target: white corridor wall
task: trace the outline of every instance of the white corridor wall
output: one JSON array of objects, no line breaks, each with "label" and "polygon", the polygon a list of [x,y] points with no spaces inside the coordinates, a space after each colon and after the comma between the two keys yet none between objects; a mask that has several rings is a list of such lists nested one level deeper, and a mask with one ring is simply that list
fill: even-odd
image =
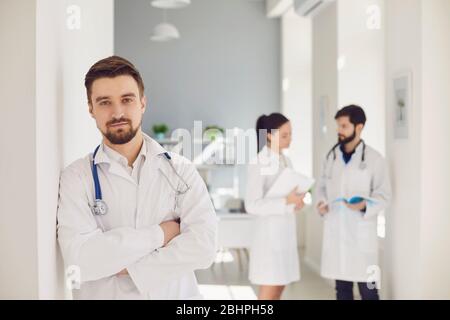
[{"label": "white corridor wall", "polygon": [[0,80],[0,95],[9,99],[0,106],[5,121],[0,128],[0,178],[0,253],[2,260],[0,267],[0,299],[51,299],[64,298],[63,266],[56,241],[56,219],[57,197],[60,170],[70,162],[88,153],[99,140],[95,125],[88,113],[84,84],[84,75],[94,61],[113,54],[113,0],[88,1],[84,0],[65,1],[55,0],[2,0],[0,4],[0,40],[2,44],[0,66],[2,73]]},{"label": "white corridor wall", "polygon": [[[387,237],[386,242],[390,298],[398,299],[450,299],[450,275],[448,271],[450,238],[450,204],[447,200],[450,188],[450,145],[448,141],[450,134],[450,0],[390,0],[386,2],[387,22],[387,76],[386,83],[388,91],[387,136],[387,150],[393,182],[394,199],[387,216]],[[407,71],[412,75],[412,107],[410,111],[408,139],[395,139],[393,127],[394,121],[392,77],[399,73]]]}]

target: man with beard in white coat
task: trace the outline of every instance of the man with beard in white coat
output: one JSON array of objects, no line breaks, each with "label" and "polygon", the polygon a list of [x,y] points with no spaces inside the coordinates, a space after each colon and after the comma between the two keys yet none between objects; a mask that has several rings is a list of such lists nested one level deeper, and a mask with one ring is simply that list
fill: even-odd
[{"label": "man with beard in white coat", "polygon": [[365,300],[379,300],[377,285],[373,282],[374,274],[378,272],[377,215],[389,204],[391,196],[389,177],[385,161],[381,155],[362,140],[361,135],[366,122],[366,117],[362,108],[355,105],[350,105],[338,111],[335,117],[338,129],[339,142],[330,150],[324,162],[322,175],[316,188],[317,208],[324,222],[321,269],[322,276],[336,281],[336,294],[338,300],[353,300],[353,283],[357,282],[361,297]]},{"label": "man with beard in white coat", "polygon": [[114,56],[99,61],[91,67],[85,79],[90,114],[103,136],[103,140],[94,153],[76,161],[66,168],[61,174],[58,211],[58,238],[65,264],[73,282],[74,299],[201,299],[194,270],[210,267],[214,259],[216,250],[216,230],[217,218],[204,182],[191,162],[179,155],[167,152],[162,146],[142,132],[141,125],[146,106],[143,81],[137,69],[127,60]]}]

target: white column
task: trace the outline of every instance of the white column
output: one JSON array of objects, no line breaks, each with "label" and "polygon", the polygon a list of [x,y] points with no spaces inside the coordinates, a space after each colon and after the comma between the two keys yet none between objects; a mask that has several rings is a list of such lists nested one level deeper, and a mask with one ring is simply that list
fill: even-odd
[{"label": "white column", "polygon": [[[447,200],[450,187],[450,147],[448,140],[450,133],[450,51],[450,3],[446,0],[388,0],[387,5],[387,68],[388,106],[387,149],[394,189],[394,198],[387,217],[387,238],[386,248],[389,252],[388,269],[389,273],[390,297],[397,299],[425,299],[429,298],[450,299],[450,275],[448,271],[450,260],[448,248],[450,244],[450,206]],[[409,114],[409,135],[407,139],[395,139],[393,125],[395,120],[392,81],[394,75],[408,70],[412,75],[412,107]]]},{"label": "white column", "polygon": [[312,175],[312,40],[311,19],[300,17],[292,11],[290,11],[282,17],[282,85],[282,112],[291,120],[293,127],[293,139],[290,150],[290,155],[296,169],[308,175]]},{"label": "white column", "polygon": [[5,299],[23,298],[28,299],[34,299],[38,297],[37,235],[37,225],[36,206],[37,199],[36,176],[36,142],[35,138],[36,128],[36,103],[35,99],[36,89],[36,65],[35,56],[36,44],[35,40],[36,2],[23,0],[5,0],[0,2],[0,40],[2,44],[0,64],[1,75],[0,80],[0,95],[4,101],[0,104],[2,123],[0,127],[0,234],[0,298]]},{"label": "white column", "polygon": [[[420,219],[420,149],[419,144],[421,128],[420,124],[421,94],[422,71],[421,66],[422,57],[421,50],[421,0],[390,0],[386,3],[387,69],[387,76],[386,80],[387,94],[387,154],[393,187],[393,199],[389,209],[386,214],[386,258],[389,298],[412,299],[419,299],[418,285],[416,281],[418,274],[419,249]],[[397,74],[406,71],[412,72],[412,108],[410,116],[409,139],[394,139],[394,118],[395,120],[392,78]]]},{"label": "white column", "polygon": [[[319,177],[321,173],[323,160],[331,146],[336,143],[337,139],[335,130],[334,117],[337,108],[338,100],[337,68],[336,64],[338,44],[337,39],[337,6],[334,2],[313,18],[312,24],[313,38],[313,51],[312,53],[313,61],[313,172],[315,177]],[[320,266],[322,247],[322,235],[323,221],[315,211],[310,211],[307,216],[306,235],[306,244],[305,259],[307,263],[318,271],[320,270]]]},{"label": "white column", "polygon": [[[88,0],[63,0],[64,6],[63,14],[64,20],[62,29],[62,63],[63,69],[62,80],[64,84],[63,90],[64,108],[64,113],[62,117],[63,162],[65,166],[92,151],[101,141],[101,137],[96,127],[94,120],[89,116],[86,92],[84,85],[84,78],[91,65],[103,58],[113,55],[114,43],[113,21],[114,17],[114,0],[98,0],[94,1]],[[77,23],[77,17],[80,17],[80,24]]]},{"label": "white column", "polygon": [[340,108],[346,105],[353,104],[360,105],[364,109],[368,119],[362,136],[368,144],[385,155],[385,74],[385,38],[384,15],[384,0],[341,0],[337,2],[338,10],[338,55],[337,60],[338,70],[338,107]]},{"label": "white column", "polygon": [[[282,61],[282,73],[281,77],[282,81],[282,105],[281,109],[283,114],[291,120],[292,128],[292,141],[289,152],[290,157],[296,170],[308,176],[312,176],[312,73],[312,39],[311,20],[300,16],[291,10],[283,16],[281,21]],[[302,248],[305,243],[306,214],[297,216],[298,244]]]},{"label": "white column", "polygon": [[450,299],[450,274],[449,270],[450,260],[450,204],[448,200],[450,193],[450,80],[450,0],[422,0],[422,17],[423,21],[422,30],[423,51],[422,74],[422,106],[421,167],[422,171],[421,178],[421,230],[420,237],[421,245],[420,249],[421,299]]},{"label": "white column", "polygon": [[[70,1],[50,0],[28,1],[0,1],[0,42],[8,45],[3,46],[0,67],[6,77],[0,78],[0,94],[8,101],[0,105],[4,121],[0,129],[0,176],[2,182],[0,186],[0,253],[2,260],[0,267],[0,298],[37,299],[52,299],[64,297],[63,267],[56,239],[56,216],[60,170],[64,165],[88,153],[99,139],[93,120],[89,118],[84,87],[84,76],[90,65],[100,58],[113,54],[113,0],[89,1]],[[72,29],[73,16],[79,8],[80,28]],[[67,10],[69,6],[76,6],[75,10]]]}]

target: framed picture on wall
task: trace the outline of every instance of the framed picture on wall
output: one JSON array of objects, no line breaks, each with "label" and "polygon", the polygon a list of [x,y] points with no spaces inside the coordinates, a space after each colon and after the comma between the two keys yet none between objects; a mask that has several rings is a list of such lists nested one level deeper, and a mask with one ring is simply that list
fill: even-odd
[{"label": "framed picture on wall", "polygon": [[394,122],[394,139],[408,139],[409,135],[409,125],[411,116],[412,96],[412,76],[411,72],[404,72],[396,75],[393,79],[393,92]]}]

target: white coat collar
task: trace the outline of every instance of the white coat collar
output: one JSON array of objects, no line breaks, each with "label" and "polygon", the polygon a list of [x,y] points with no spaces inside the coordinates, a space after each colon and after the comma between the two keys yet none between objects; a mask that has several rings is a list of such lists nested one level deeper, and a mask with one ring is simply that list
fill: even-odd
[{"label": "white coat collar", "polygon": [[[143,152],[147,160],[164,153],[168,151],[163,148],[160,144],[150,137],[143,132],[144,143],[141,149],[140,156]],[[104,144],[102,143],[96,155],[94,160],[95,164],[104,163],[111,163],[111,160],[107,153],[104,150]]]},{"label": "white coat collar", "polygon": [[144,133],[143,134],[144,140],[146,141],[147,149],[147,158],[149,158],[149,159],[154,157],[165,153],[168,152],[165,148],[164,148],[155,140],[150,137]]},{"label": "white coat collar", "polygon": [[[362,139],[361,138],[361,142],[358,145],[355,150],[354,155],[361,153],[363,149],[364,143]],[[342,155],[342,151],[340,145],[336,147],[336,148],[341,155]],[[366,149],[367,151],[367,146]]]},{"label": "white coat collar", "polygon": [[261,149],[260,154],[261,154],[267,157],[275,157],[279,155],[273,151],[266,145]]},{"label": "white coat collar", "polygon": [[[128,166],[128,162],[127,158],[122,155],[105,144],[103,143],[101,147],[103,152],[106,154],[109,159],[121,164],[122,166],[126,167]],[[140,158],[146,158],[147,151],[145,138],[144,139],[139,153],[133,165],[134,166]]]}]

